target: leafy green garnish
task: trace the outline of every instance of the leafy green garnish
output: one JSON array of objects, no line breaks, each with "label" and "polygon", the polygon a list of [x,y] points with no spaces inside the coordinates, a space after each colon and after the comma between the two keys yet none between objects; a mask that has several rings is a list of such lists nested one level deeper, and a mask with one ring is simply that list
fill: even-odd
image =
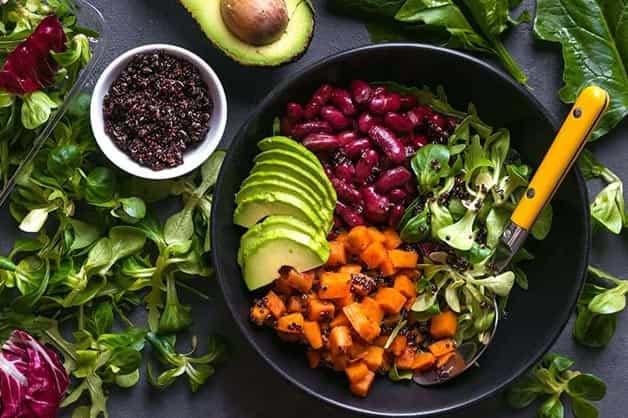
[{"label": "leafy green garnish", "polygon": [[539,418],[563,418],[565,414],[565,407],[561,398],[564,395],[570,398],[572,411],[576,418],[594,418],[598,416],[598,411],[592,401],[598,401],[604,398],[606,391],[606,384],[596,376],[571,370],[574,363],[570,358],[555,354],[547,354],[539,365],[535,367],[531,373],[520,378],[509,388],[506,394],[506,398],[510,406],[514,408],[526,408],[538,399],[542,399],[538,413]]},{"label": "leafy green garnish", "polygon": [[574,1],[538,0],[534,32],[537,37],[547,41],[561,43],[564,65],[563,79],[565,83],[559,93],[561,100],[566,103],[573,103],[581,91],[589,85],[597,85],[605,89],[611,97],[609,108],[591,136],[592,141],[604,135],[619,123],[628,113],[628,69],[626,57],[628,56],[628,21],[625,17],[628,13],[628,3],[619,1],[578,0]]}]

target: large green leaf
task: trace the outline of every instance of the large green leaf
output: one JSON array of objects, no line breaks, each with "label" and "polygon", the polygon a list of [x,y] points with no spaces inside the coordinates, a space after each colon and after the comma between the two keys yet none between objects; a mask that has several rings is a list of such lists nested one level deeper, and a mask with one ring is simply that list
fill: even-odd
[{"label": "large green leaf", "polygon": [[[570,103],[574,102],[581,90],[589,85],[594,84],[606,89],[612,98],[609,108],[590,139],[594,140],[604,135],[621,121],[628,113],[628,75],[626,71],[625,59],[627,52],[628,36],[624,36],[618,44],[613,35],[619,30],[626,32],[626,17],[607,21],[602,8],[596,0],[539,0],[537,4],[537,13],[534,29],[536,36],[541,39],[561,43],[564,63],[563,79],[565,84],[560,91],[560,98],[565,102]],[[614,0],[613,4],[619,6],[624,1],[622,12],[626,13],[626,0]],[[610,1],[606,1],[607,16],[611,13]],[[611,32],[612,27],[616,32]]]}]

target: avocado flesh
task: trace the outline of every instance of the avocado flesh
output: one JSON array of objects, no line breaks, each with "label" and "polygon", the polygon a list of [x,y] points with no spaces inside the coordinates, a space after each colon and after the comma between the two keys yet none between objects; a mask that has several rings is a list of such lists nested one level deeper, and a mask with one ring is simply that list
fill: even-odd
[{"label": "avocado flesh", "polygon": [[293,216],[315,227],[328,231],[330,226],[321,220],[321,218],[302,200],[290,194],[279,192],[264,192],[244,199],[238,204],[234,213],[234,223],[247,228],[251,228],[259,221],[268,216],[275,215],[284,215]]},{"label": "avocado flesh", "polygon": [[[306,181],[302,181],[298,175],[291,175],[280,169],[274,169],[270,165],[268,170],[254,170],[243,182],[241,188],[242,189],[251,183],[265,181],[279,181],[289,185],[300,189],[304,193],[312,199],[319,205],[328,210],[333,212],[335,205],[332,205],[327,198],[324,190],[315,190],[311,187],[311,183]],[[325,198],[320,198],[322,192],[324,197]]]},{"label": "avocado flesh", "polygon": [[320,169],[324,171],[322,165],[316,156],[309,150],[301,144],[288,137],[282,136],[275,136],[271,137],[268,137],[258,142],[257,146],[260,150],[265,151],[273,149],[280,149],[297,152],[307,158],[315,164],[320,167]]},{"label": "avocado flesh", "polygon": [[272,231],[286,229],[290,229],[308,236],[319,246],[319,248],[324,250],[329,244],[323,232],[319,229],[314,228],[310,225],[295,218],[290,216],[275,215],[267,218],[262,222],[257,224],[246,232],[241,238],[241,244],[237,256],[238,265],[243,266],[247,258],[250,254],[260,243],[264,236],[268,235]]},{"label": "avocado flesh", "polygon": [[334,202],[336,202],[336,192],[321,166],[314,163],[307,158],[296,152],[288,150],[274,148],[263,152],[262,152],[255,157],[254,161],[255,163],[273,160],[283,160],[298,165],[308,171],[315,175],[318,180],[325,189],[328,197]]},{"label": "avocado flesh", "polygon": [[326,188],[318,177],[291,162],[280,160],[267,160],[265,161],[258,161],[252,170],[251,175],[264,172],[271,172],[293,178],[306,184],[314,191],[314,195],[323,200],[331,210],[335,207],[336,199],[334,192],[333,199],[331,199]]},{"label": "avocado flesh", "polygon": [[220,0],[179,0],[198,23],[205,34],[212,42],[216,46],[229,57],[242,64],[256,66],[274,66],[295,60],[304,53],[308,46],[312,37],[314,26],[314,14],[309,2],[304,0],[285,0],[289,18],[288,24],[283,35],[275,41],[267,45],[257,46],[245,43],[230,31],[223,21],[220,8]]},{"label": "avocado flesh", "polygon": [[283,181],[265,179],[257,181],[245,181],[236,196],[236,205],[246,199],[262,193],[271,192],[280,192],[294,195],[303,201],[316,214],[323,224],[330,223],[333,219],[333,213],[306,193],[303,189]]},{"label": "avocado flesh", "polygon": [[257,244],[244,258],[243,274],[245,282],[249,290],[254,290],[272,283],[279,275],[279,270],[284,266],[289,266],[300,272],[310,270],[324,264],[329,256],[329,247],[320,247],[317,242],[307,235],[292,229],[279,227],[268,231],[256,239]]}]

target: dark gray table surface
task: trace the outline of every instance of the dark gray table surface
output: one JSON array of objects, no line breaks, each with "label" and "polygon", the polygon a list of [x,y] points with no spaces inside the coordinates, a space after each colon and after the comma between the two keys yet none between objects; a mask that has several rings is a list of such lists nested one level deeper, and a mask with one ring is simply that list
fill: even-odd
[{"label": "dark gray table surface", "polygon": [[[158,418],[198,417],[227,418],[341,418],[355,415],[336,408],[310,397],[278,376],[253,350],[241,336],[230,316],[216,282],[207,285],[212,302],[195,306],[196,328],[199,335],[205,335],[214,330],[226,335],[231,343],[229,358],[205,388],[193,395],[182,381],[166,392],[156,392],[143,383],[131,390],[112,392],[108,404],[111,417]],[[318,0],[316,32],[311,45],[305,56],[295,63],[278,69],[262,70],[242,67],[224,56],[214,48],[180,4],[174,0],[93,0],[106,17],[110,40],[102,68],[118,55],[130,48],[149,43],[170,43],[190,49],[206,59],[222,79],[229,101],[229,117],[224,142],[226,146],[257,103],[279,82],[317,60],[340,51],[369,43],[367,34],[361,23],[345,18],[332,15],[327,11],[323,0]],[[567,326],[553,350],[576,358],[578,368],[592,372],[604,378],[608,385],[608,394],[600,404],[600,416],[606,418],[620,418],[628,416],[628,349],[628,314],[622,313],[615,338],[605,350],[590,350],[576,345],[571,337],[573,319]],[[533,40],[529,25],[522,25],[512,31],[507,40],[507,46],[529,75],[532,91],[555,116],[561,117],[569,109],[560,103],[557,94],[561,81],[562,66],[558,49],[540,45]],[[628,234],[619,237],[601,232],[594,237],[592,262],[620,276],[628,277]],[[599,158],[621,177],[628,180],[628,123],[624,122],[618,129],[592,146]],[[455,418],[535,417],[536,408],[513,412],[499,396],[447,417]],[[1,216],[0,228],[3,232],[0,242],[0,250],[4,253],[10,245],[15,227],[7,216]],[[527,0],[524,5],[532,9],[535,1]],[[591,193],[596,192],[600,185],[592,184]]]}]

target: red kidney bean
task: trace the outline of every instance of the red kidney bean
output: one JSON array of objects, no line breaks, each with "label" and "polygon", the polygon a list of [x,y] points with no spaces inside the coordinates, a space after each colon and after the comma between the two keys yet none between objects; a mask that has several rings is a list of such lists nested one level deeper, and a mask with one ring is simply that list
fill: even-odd
[{"label": "red kidney bean", "polygon": [[371,86],[367,83],[363,81],[359,80],[353,80],[350,84],[351,93],[354,101],[359,105],[366,104],[370,99],[372,94],[372,90]]},{"label": "red kidney bean", "polygon": [[404,110],[408,110],[416,106],[417,104],[417,100],[415,96],[411,95],[401,95],[400,99],[401,109]]},{"label": "red kidney bean", "polygon": [[387,93],[387,90],[385,86],[377,86],[373,89],[372,96],[372,97],[379,94],[383,94]]},{"label": "red kidney bean", "polygon": [[401,219],[402,218],[405,211],[405,207],[402,205],[394,205],[390,211],[388,218],[388,223],[391,227],[396,228],[397,228]]},{"label": "red kidney bean", "polygon": [[428,143],[428,137],[424,135],[414,135],[413,139],[413,143],[417,148],[421,148],[422,147]]},{"label": "red kidney bean", "polygon": [[379,155],[375,150],[369,149],[363,153],[362,158],[356,163],[355,170],[355,179],[358,183],[362,183],[366,182],[369,177],[373,174],[379,162]]},{"label": "red kidney bean", "polygon": [[422,125],[425,123],[426,119],[430,117],[433,113],[430,107],[421,105],[414,108],[410,110],[406,113],[406,117],[410,120],[414,127]]},{"label": "red kidney bean", "polygon": [[429,121],[433,126],[442,130],[446,130],[447,126],[447,119],[442,115],[437,113],[433,113],[429,119]]},{"label": "red kidney bean", "polygon": [[400,164],[405,160],[405,151],[403,146],[392,131],[383,126],[375,125],[368,132],[371,139],[384,153],[393,163]]},{"label": "red kidney bean", "polygon": [[409,180],[412,175],[410,171],[402,166],[390,169],[381,174],[375,184],[376,191],[380,193],[384,193],[394,188],[403,184]]},{"label": "red kidney bean", "polygon": [[407,182],[402,186],[405,190],[410,196],[414,196],[418,193],[417,188],[416,181],[415,179],[411,179],[411,180]]},{"label": "red kidney bean", "polygon": [[[339,216],[335,215],[333,220],[334,222],[334,229],[338,229],[343,227],[344,226],[344,222]],[[335,235],[332,239],[336,237],[337,235],[336,233]]]},{"label": "red kidney bean", "polygon": [[293,121],[300,121],[303,117],[304,113],[304,109],[303,108],[299,103],[293,102],[289,102],[286,106],[286,116]]},{"label": "red kidney bean", "polygon": [[341,202],[337,202],[336,205],[335,211],[339,216],[347,225],[350,228],[360,225],[364,225],[365,221],[362,215],[348,206]]},{"label": "red kidney bean", "polygon": [[344,146],[343,149],[345,153],[349,158],[354,159],[360,156],[369,149],[371,145],[369,140],[365,138],[360,138]]},{"label": "red kidney bean", "polygon": [[380,195],[375,191],[374,186],[365,186],[361,190],[365,206],[365,214],[368,219],[377,222],[381,222],[385,221],[390,209],[390,203],[387,197]]},{"label": "red kidney bean", "polygon": [[337,165],[334,171],[336,177],[345,181],[350,182],[353,180],[355,173],[355,168],[353,164],[349,161],[345,161]]},{"label": "red kidney bean", "polygon": [[395,189],[390,190],[387,195],[390,201],[391,201],[395,203],[400,203],[404,201],[408,196],[408,192],[403,189],[399,188],[395,188]]},{"label": "red kidney bean", "polygon": [[383,121],[386,126],[394,131],[398,133],[404,133],[411,132],[414,127],[411,121],[407,118],[397,113],[389,112],[385,114]]},{"label": "red kidney bean", "polygon": [[374,113],[379,114],[384,114],[388,112],[397,112],[400,108],[400,98],[399,94],[395,93],[381,93],[373,96],[369,103],[369,110]]},{"label": "red kidney bean", "polygon": [[311,133],[332,133],[332,127],[329,122],[325,121],[307,121],[295,125],[292,130],[292,136],[295,138],[300,139]]},{"label": "red kidney bean", "polygon": [[280,131],[282,135],[287,136],[291,136],[293,131],[294,126],[294,122],[288,118],[283,116],[280,120]]},{"label": "red kidney bean", "polygon": [[342,147],[358,139],[358,137],[356,133],[352,131],[343,131],[345,132],[338,133],[336,136]]},{"label": "red kidney bean", "polygon": [[328,162],[322,161],[321,163],[327,176],[330,180],[334,178],[335,177],[334,174],[333,170],[331,166]]},{"label": "red kidney bean", "polygon": [[340,143],[335,135],[331,134],[319,133],[310,133],[303,139],[302,143],[305,147],[314,152],[329,151],[335,150],[340,147]]},{"label": "red kidney bean", "polygon": [[347,90],[337,88],[333,90],[330,100],[332,104],[334,104],[344,115],[349,116],[355,115],[357,111],[350,94]]},{"label": "red kidney bean", "polygon": [[334,129],[339,130],[345,129],[351,122],[341,111],[332,106],[324,106],[320,111],[321,118],[329,122]]},{"label": "red kidney bean", "polygon": [[381,123],[381,117],[372,115],[366,111],[359,116],[358,121],[358,129],[360,132],[367,133],[368,131],[373,125]]},{"label": "red kidney bean", "polygon": [[362,196],[358,190],[348,183],[338,178],[334,178],[331,180],[339,200],[345,203],[355,205],[360,204],[362,200]]},{"label": "red kidney bean", "polygon": [[315,118],[319,113],[321,109],[329,100],[331,96],[333,89],[331,85],[327,84],[323,84],[313,95],[305,106],[304,117],[309,120]]}]

